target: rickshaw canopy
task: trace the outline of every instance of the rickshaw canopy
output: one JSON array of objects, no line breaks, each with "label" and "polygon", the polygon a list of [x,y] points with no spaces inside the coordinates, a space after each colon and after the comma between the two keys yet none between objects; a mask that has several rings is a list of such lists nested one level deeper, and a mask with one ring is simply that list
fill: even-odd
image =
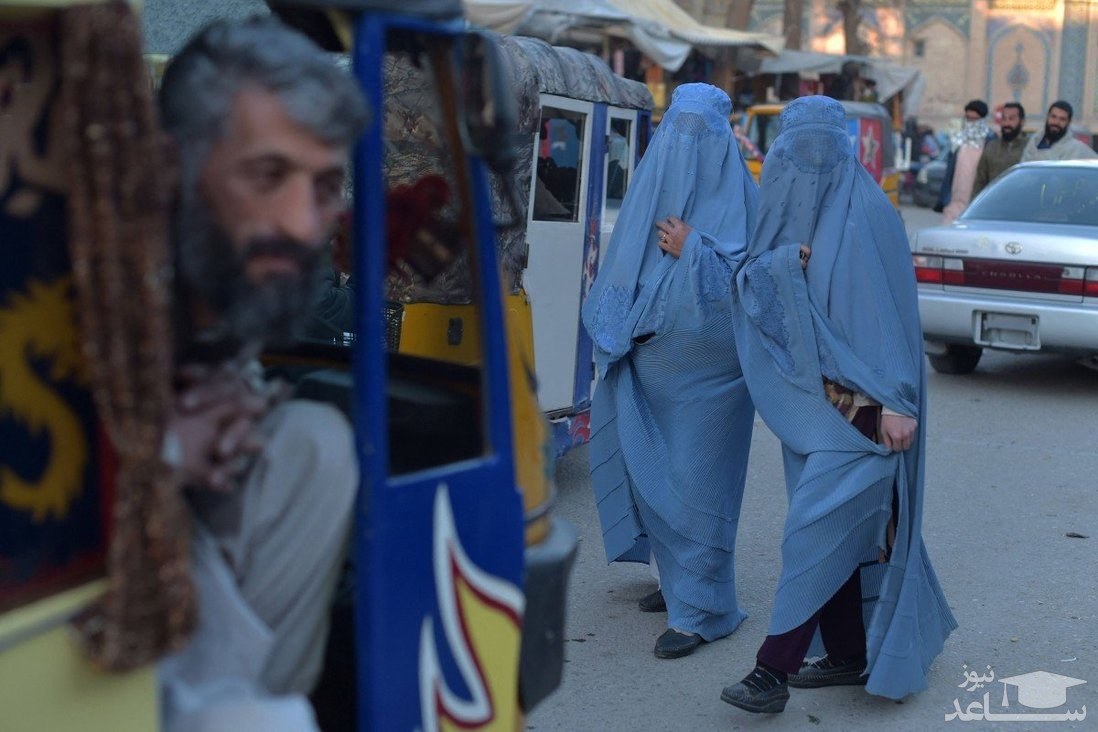
[{"label": "rickshaw canopy", "polygon": [[437,21],[463,17],[463,7],[460,0],[294,0],[290,2],[272,2],[268,4],[289,7],[334,9],[352,12],[366,12],[381,13],[388,12],[405,16],[415,16]]}]

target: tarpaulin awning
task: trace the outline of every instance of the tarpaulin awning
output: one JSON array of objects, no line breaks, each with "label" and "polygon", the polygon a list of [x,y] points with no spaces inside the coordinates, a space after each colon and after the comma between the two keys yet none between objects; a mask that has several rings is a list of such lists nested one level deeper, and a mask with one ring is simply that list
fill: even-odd
[{"label": "tarpaulin awning", "polygon": [[758,72],[767,74],[840,73],[845,62],[855,62],[862,67],[860,74],[863,78],[875,80],[877,87],[877,95],[882,100],[886,100],[903,91],[903,112],[905,117],[916,114],[925,86],[925,78],[919,69],[902,66],[884,58],[858,55],[842,55],[787,49],[774,57],[763,59],[759,65]]},{"label": "tarpaulin awning", "polygon": [[533,0],[476,0],[476,2],[463,2],[466,18],[472,23],[483,26],[504,34],[513,34],[521,22],[529,13],[534,4]]},{"label": "tarpaulin awning", "polygon": [[[555,44],[578,39],[591,40],[600,36],[627,38],[642,52],[665,69],[675,71],[680,67],[694,47],[749,47],[768,53],[779,53],[784,46],[784,39],[779,36],[708,26],[700,23],[671,0],[532,0],[526,15],[512,31],[518,34],[539,37]],[[479,6],[498,4],[498,0],[463,0],[468,16],[475,19],[488,17]],[[488,27],[506,32],[499,27],[477,20]]]},{"label": "tarpaulin awning", "polygon": [[611,4],[631,17],[650,21],[663,28],[668,35],[695,45],[704,46],[727,46],[738,47],[747,46],[777,54],[783,50],[785,42],[783,37],[765,33],[753,32],[706,25],[699,22],[672,0],[610,0]]}]

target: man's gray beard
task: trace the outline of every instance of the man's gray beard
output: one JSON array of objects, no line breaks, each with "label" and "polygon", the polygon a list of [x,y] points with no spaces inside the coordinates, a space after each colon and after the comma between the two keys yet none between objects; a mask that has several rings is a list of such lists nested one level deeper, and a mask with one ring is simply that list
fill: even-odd
[{"label": "man's gray beard", "polygon": [[175,222],[178,274],[192,295],[205,302],[220,318],[213,329],[194,336],[204,341],[219,343],[289,345],[300,336],[312,313],[322,278],[318,256],[308,256],[299,261],[301,273],[273,275],[261,284],[254,284],[248,279],[243,258],[234,246],[228,233],[213,220],[208,206],[195,194],[184,194]]},{"label": "man's gray beard", "polygon": [[1054,144],[1063,138],[1068,133],[1068,127],[1063,128],[1063,130],[1058,133],[1053,133],[1048,125],[1046,123],[1045,130],[1045,137],[1050,144]]}]

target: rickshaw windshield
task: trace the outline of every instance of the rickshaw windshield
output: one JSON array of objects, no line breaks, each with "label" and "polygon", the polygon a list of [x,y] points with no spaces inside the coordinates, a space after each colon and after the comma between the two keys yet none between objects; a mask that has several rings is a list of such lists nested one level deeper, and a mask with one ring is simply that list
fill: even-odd
[{"label": "rickshaw windshield", "polygon": [[629,119],[613,118],[610,123],[610,132],[608,142],[608,165],[606,181],[606,207],[616,218],[616,213],[620,208],[629,183],[630,165],[629,157],[630,152],[629,141],[633,136],[632,123]]},{"label": "rickshaw windshield", "polygon": [[[404,41],[391,43],[383,61],[384,98],[381,112],[384,155],[383,170],[386,193],[385,239],[387,243],[385,288],[388,349],[396,352],[400,337],[400,309],[409,303],[468,304],[475,300],[468,248],[468,213],[458,178],[453,142],[447,137],[439,73],[448,73],[452,66],[432,64],[428,49]],[[355,337],[354,302],[356,284],[353,272],[351,221],[348,214],[332,240],[330,263],[325,267],[316,312],[305,335],[308,341],[349,346]]]},{"label": "rickshaw windshield", "polygon": [[473,301],[473,283],[464,223],[469,214],[459,194],[466,182],[457,178],[454,141],[449,140],[439,99],[444,99],[443,86],[454,82],[438,78],[436,67],[429,63],[426,49],[392,50],[386,54],[383,70],[385,84],[384,135],[384,172],[387,191],[387,222],[389,275],[386,281],[386,299],[402,303],[429,302],[441,304],[465,304]]},{"label": "rickshaw windshield", "polygon": [[758,152],[765,156],[780,132],[780,115],[758,115],[753,118],[753,123],[747,131],[748,139]]}]

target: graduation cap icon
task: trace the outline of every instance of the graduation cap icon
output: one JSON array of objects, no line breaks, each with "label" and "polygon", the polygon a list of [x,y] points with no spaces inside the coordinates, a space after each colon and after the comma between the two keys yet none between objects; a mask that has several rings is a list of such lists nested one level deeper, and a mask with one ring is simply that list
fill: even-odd
[{"label": "graduation cap icon", "polygon": [[1018,691],[1017,696],[1018,702],[1027,707],[1039,709],[1049,709],[1064,705],[1067,700],[1066,690],[1071,687],[1086,683],[1085,680],[1078,679],[1044,671],[1038,671],[999,679],[1004,685],[1002,706],[1009,707],[1007,695],[1009,685],[1017,686]]}]

